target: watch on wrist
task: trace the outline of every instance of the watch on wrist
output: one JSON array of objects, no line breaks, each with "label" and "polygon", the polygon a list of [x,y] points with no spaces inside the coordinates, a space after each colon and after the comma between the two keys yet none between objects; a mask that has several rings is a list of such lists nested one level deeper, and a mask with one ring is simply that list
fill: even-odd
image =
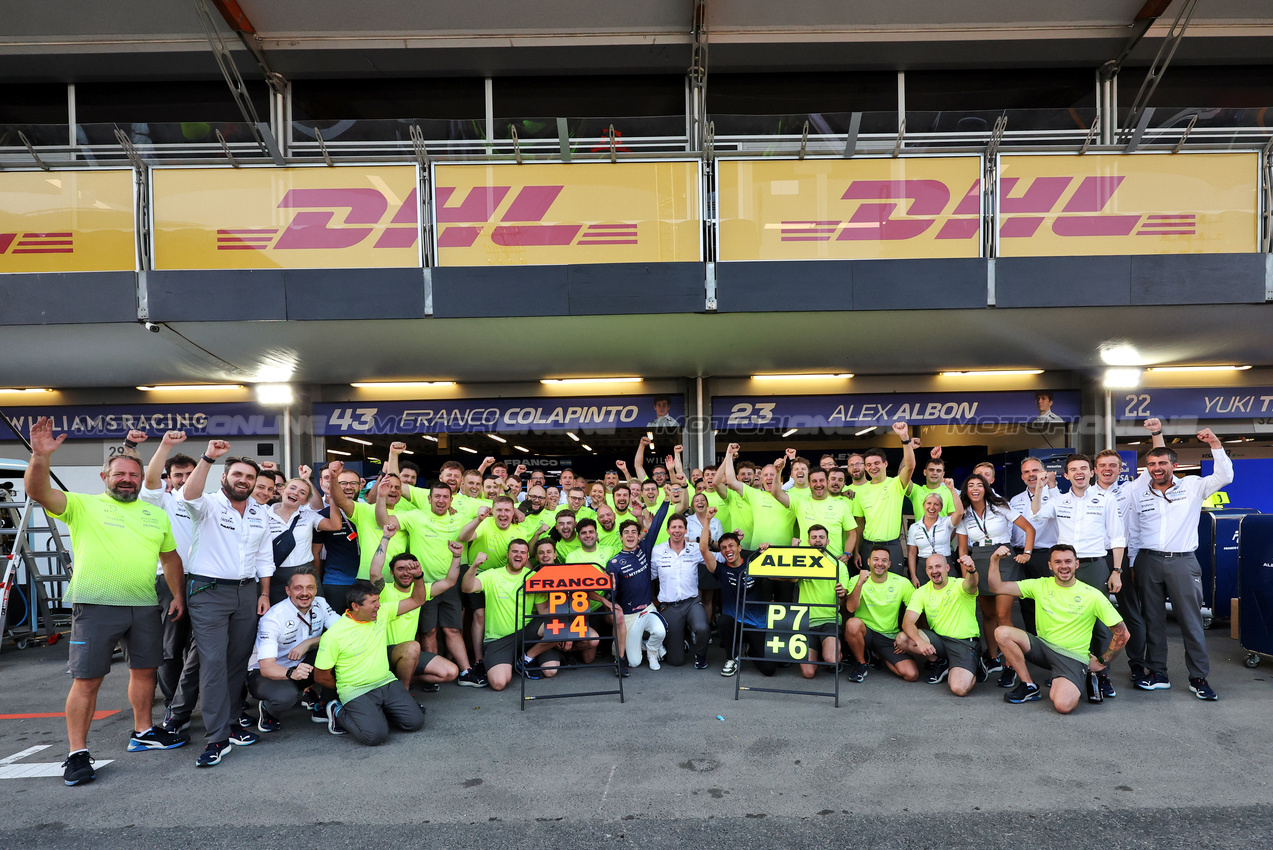
[{"label": "watch on wrist", "polygon": [[135,449],[138,444],[132,440],[125,438],[123,442],[124,447],[131,449]]},{"label": "watch on wrist", "polygon": [[1122,567],[1114,567],[1112,571],[1116,573],[1120,573],[1124,570],[1123,569]]},{"label": "watch on wrist", "polygon": [[1160,429],[1156,431],[1151,431],[1149,432],[1151,437],[1154,436],[1159,436],[1163,433],[1161,429]]},{"label": "watch on wrist", "polygon": [[206,461],[210,465],[215,465],[215,459],[211,458],[205,453],[201,455],[201,460]]},{"label": "watch on wrist", "polygon": [[1023,550],[1022,554],[1026,555],[1027,556],[1031,556],[1033,552],[1033,550]]}]

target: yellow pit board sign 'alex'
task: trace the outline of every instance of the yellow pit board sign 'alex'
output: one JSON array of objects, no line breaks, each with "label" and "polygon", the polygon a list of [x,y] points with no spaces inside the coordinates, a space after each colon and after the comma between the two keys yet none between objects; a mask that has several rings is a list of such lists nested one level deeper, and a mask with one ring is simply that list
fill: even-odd
[{"label": "yellow pit board sign 'alex'", "polygon": [[757,554],[749,563],[749,574],[754,577],[767,577],[791,579],[826,579],[834,581],[837,577],[837,563],[834,556],[822,550],[810,547],[771,547]]}]

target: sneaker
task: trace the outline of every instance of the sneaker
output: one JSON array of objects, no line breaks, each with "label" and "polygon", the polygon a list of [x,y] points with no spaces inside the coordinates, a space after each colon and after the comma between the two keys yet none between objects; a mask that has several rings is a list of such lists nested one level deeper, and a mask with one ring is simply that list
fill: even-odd
[{"label": "sneaker", "polygon": [[1089,703],[1099,703],[1103,702],[1103,697],[1100,686],[1097,673],[1089,671],[1085,678],[1087,698]]},{"label": "sneaker", "polygon": [[985,671],[987,675],[1004,671],[1005,667],[1002,654],[993,658],[983,655],[981,660]]},{"label": "sneaker", "polygon": [[93,766],[94,760],[87,750],[82,750],[68,756],[67,760],[62,765],[64,769],[63,777],[65,786],[74,786],[94,781],[96,776]]},{"label": "sneaker", "polygon": [[1189,688],[1199,700],[1214,701],[1218,700],[1218,694],[1212,689],[1204,678],[1189,678]]},{"label": "sneaker", "polygon": [[533,681],[541,679],[542,675],[539,671],[539,662],[535,659],[528,661],[521,659],[516,666],[517,671],[521,673],[526,678]]},{"label": "sneaker", "polygon": [[1134,662],[1130,664],[1130,681],[1133,686],[1138,686],[1138,681],[1148,677],[1149,671],[1142,665]]},{"label": "sneaker", "polygon": [[257,729],[262,733],[271,733],[279,730],[282,727],[280,721],[268,712],[263,701],[259,705],[259,718],[257,724]]},{"label": "sneaker", "polygon": [[699,655],[695,655],[695,668],[700,670],[709,668],[706,653]]},{"label": "sneaker", "polygon": [[311,688],[304,689],[300,698],[300,704],[305,710],[314,711],[321,701],[316,690]]},{"label": "sneaker", "polygon": [[630,677],[630,669],[626,658],[621,657],[616,660],[616,676],[624,678]]},{"label": "sneaker", "polygon": [[478,688],[487,687],[488,684],[485,679],[478,677],[475,672],[475,666],[460,673],[456,680],[458,686]]},{"label": "sneaker", "polygon": [[1137,687],[1144,690],[1163,690],[1170,689],[1171,685],[1167,676],[1163,674],[1147,670],[1145,674],[1136,684]]},{"label": "sneaker", "polygon": [[340,724],[338,720],[338,715],[343,705],[337,700],[333,700],[328,704],[326,713],[329,732],[333,735],[344,735],[348,733]]},{"label": "sneaker", "polygon": [[316,702],[311,709],[311,722],[317,724],[324,724],[328,723],[326,711],[326,706],[320,702]]},{"label": "sneaker", "polygon": [[1017,683],[1017,672],[1010,667],[1006,667],[1000,675],[997,681],[997,687],[1006,689],[1013,688]]},{"label": "sneaker", "polygon": [[722,667],[720,675],[723,677],[732,677],[738,672],[738,664],[736,660],[731,658],[726,661]]},{"label": "sneaker", "polygon": [[150,750],[161,750],[178,748],[189,742],[189,737],[178,732],[171,732],[161,727],[155,727],[144,733],[133,732],[127,747],[128,752],[136,752]]},{"label": "sneaker", "polygon": [[1018,683],[1014,689],[1004,694],[1004,700],[1009,703],[1014,704],[1022,704],[1028,702],[1040,700],[1042,695],[1039,687],[1035,684],[1022,681]]},{"label": "sneaker", "polygon": [[987,661],[983,658],[978,658],[977,666],[977,670],[975,675],[977,683],[983,683],[987,681],[991,672],[992,672],[987,666]]},{"label": "sneaker", "polygon": [[661,665],[659,659],[659,655],[654,651],[647,651],[647,658],[650,671],[657,671],[661,669]]},{"label": "sneaker", "polygon": [[179,717],[173,713],[171,709],[167,709],[161,725],[164,729],[172,733],[184,732],[189,729],[191,722],[189,717]]},{"label": "sneaker", "polygon": [[256,722],[252,717],[245,705],[241,711],[237,721],[238,726],[243,729],[248,730],[252,729],[256,724]]},{"label": "sneaker", "polygon": [[855,663],[850,666],[846,674],[846,678],[850,681],[857,683],[863,682],[867,676],[870,669],[869,663],[864,662],[862,663]]},{"label": "sneaker", "polygon": [[1104,699],[1109,699],[1117,697],[1116,691],[1106,670],[1096,673],[1101,693]]},{"label": "sneaker", "polygon": [[440,685],[437,683],[422,683],[417,686],[419,690],[425,693],[437,693],[440,689]]},{"label": "sneaker", "polygon": [[949,663],[943,659],[934,664],[933,672],[927,679],[928,683],[934,685],[939,684],[947,678],[949,671]]},{"label": "sneaker", "polygon": [[196,761],[196,766],[200,768],[213,767],[220,763],[224,755],[228,754],[233,749],[228,741],[209,743]]},{"label": "sneaker", "polygon": [[239,746],[249,746],[255,744],[259,739],[257,735],[249,730],[242,729],[240,730],[232,730],[229,737],[230,743]]}]

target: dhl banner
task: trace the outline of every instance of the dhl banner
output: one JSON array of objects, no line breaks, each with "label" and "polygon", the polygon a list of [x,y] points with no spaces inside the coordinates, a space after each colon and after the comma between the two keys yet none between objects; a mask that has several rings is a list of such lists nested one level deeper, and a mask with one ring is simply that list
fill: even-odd
[{"label": "dhl banner", "polygon": [[420,266],[417,168],[412,165],[263,168],[169,168],[152,170],[153,259],[155,269],[375,268]]},{"label": "dhl banner", "polygon": [[15,172],[0,174],[0,273],[103,271],[134,271],[136,264],[133,172],[129,170],[104,170],[96,171],[57,171]]},{"label": "dhl banner", "polygon": [[1001,156],[1000,164],[998,211],[999,256],[1113,255],[1256,252],[1257,248],[1259,155],[1255,152],[1223,154],[1090,154],[1082,156],[1032,155]]},{"label": "dhl banner", "polygon": [[726,260],[867,259],[980,257],[981,158],[977,156],[927,158],[766,160],[719,160],[717,167],[719,204],[719,259]]},{"label": "dhl banner", "polygon": [[437,165],[434,172],[437,254],[439,266],[533,265],[695,261],[702,259],[698,162],[658,162],[491,165]]}]

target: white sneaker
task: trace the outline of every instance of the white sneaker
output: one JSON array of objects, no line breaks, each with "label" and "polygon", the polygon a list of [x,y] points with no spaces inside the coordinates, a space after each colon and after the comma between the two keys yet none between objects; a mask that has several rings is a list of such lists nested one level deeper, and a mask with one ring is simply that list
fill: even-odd
[{"label": "white sneaker", "polygon": [[724,664],[721,670],[721,676],[726,677],[732,677],[737,673],[738,665],[737,661],[734,659],[728,659]]},{"label": "white sneaker", "polygon": [[652,651],[647,651],[649,667],[653,672],[661,669],[658,654]]}]

